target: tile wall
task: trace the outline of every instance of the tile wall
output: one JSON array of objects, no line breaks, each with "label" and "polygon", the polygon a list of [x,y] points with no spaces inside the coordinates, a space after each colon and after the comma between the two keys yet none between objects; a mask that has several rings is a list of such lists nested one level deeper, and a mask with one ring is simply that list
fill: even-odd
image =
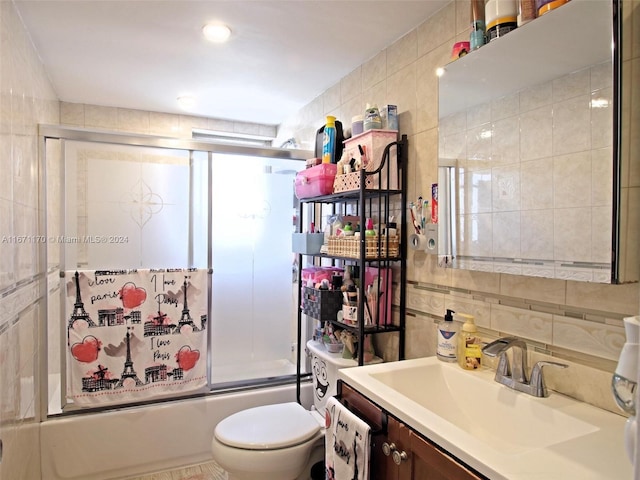
[{"label": "tile wall", "polygon": [[[440,268],[436,257],[410,249],[408,261],[406,357],[411,358],[435,354],[435,321],[441,318],[447,308],[474,314],[483,336],[488,340],[504,335],[520,335],[529,342],[532,360],[550,356],[571,365],[560,374],[550,371],[547,376],[548,386],[620,414],[611,397],[609,384],[624,338],[622,317],[639,314],[640,288],[638,283],[615,285],[529,277],[509,274]],[[438,150],[438,91],[435,69],[450,60],[451,45],[469,38],[469,0],[454,0],[423,23],[350,73],[280,125],[276,142],[294,136],[302,148],[313,149],[316,129],[323,125],[325,115],[334,115],[347,124],[353,115],[363,113],[366,103],[397,104],[399,113],[400,133],[408,135],[410,147],[408,197],[412,199],[429,192],[430,185],[437,182]],[[623,211],[624,255],[626,261],[623,270],[637,276],[639,266],[638,247],[640,192],[640,56],[640,1],[624,1],[624,70],[623,145],[622,154],[624,170],[623,193],[627,210]],[[397,336],[389,335],[376,337],[376,346],[388,361],[396,358]]]},{"label": "tile wall", "polygon": [[38,354],[39,326],[46,317],[44,297],[46,267],[38,260],[45,247],[39,226],[40,198],[38,194],[41,175],[38,159],[37,123],[57,123],[59,119],[59,103],[11,1],[1,1],[0,6],[0,163],[0,338],[0,438],[3,446],[0,479],[40,478],[39,437],[39,383],[38,369],[40,360]]},{"label": "tile wall", "polygon": [[275,136],[276,126],[175,114],[154,112],[122,108],[61,102],[60,111],[60,124],[65,126],[80,127],[89,129],[124,132],[135,134],[142,134],[192,139],[192,129],[204,129],[228,132],[269,136]]}]

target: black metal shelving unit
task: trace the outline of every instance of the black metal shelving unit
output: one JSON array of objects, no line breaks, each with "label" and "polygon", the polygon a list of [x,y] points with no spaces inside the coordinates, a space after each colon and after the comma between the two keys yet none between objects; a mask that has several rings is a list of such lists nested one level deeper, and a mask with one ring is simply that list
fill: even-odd
[{"label": "black metal shelving unit", "polygon": [[[405,134],[401,138],[386,145],[378,169],[371,171],[361,170],[361,175],[359,189],[351,191],[309,198],[300,201],[297,231],[302,232],[303,226],[309,223],[305,218],[305,207],[311,204],[331,204],[334,214],[339,207],[346,211],[347,205],[351,205],[360,219],[360,225],[364,226],[367,218],[372,217],[372,212],[376,212],[381,220],[393,210],[400,214],[397,221],[399,236],[399,246],[397,255],[388,256],[380,255],[374,258],[367,258],[366,249],[366,238],[363,231],[359,238],[359,257],[321,254],[310,255],[298,254],[298,285],[302,288],[302,262],[304,256],[311,256],[318,260],[325,259],[331,260],[332,264],[359,265],[358,325],[348,325],[337,320],[330,320],[336,327],[353,332],[357,337],[359,349],[363,348],[365,335],[397,332],[399,336],[398,349],[398,359],[403,361],[405,346],[406,282],[406,265],[408,236],[406,227],[408,152],[408,140]],[[365,271],[367,266],[378,267],[378,276],[383,268],[388,268],[387,275],[391,275],[392,269],[397,267],[400,271],[398,304],[397,309],[398,320],[395,324],[390,319],[371,325],[365,325]],[[304,314],[301,307],[301,296],[299,296],[297,318],[297,398],[300,403],[300,395],[302,351],[307,340],[302,338]],[[366,178],[371,176],[374,185],[391,185],[391,168],[384,167],[393,161],[397,161],[397,189],[366,188]],[[382,235],[378,235],[378,251],[384,251]],[[364,365],[364,355],[358,354],[358,365]],[[395,155],[391,155],[391,148],[396,147]],[[387,238],[386,244],[388,250],[389,243]],[[399,204],[394,204],[399,198]]]}]

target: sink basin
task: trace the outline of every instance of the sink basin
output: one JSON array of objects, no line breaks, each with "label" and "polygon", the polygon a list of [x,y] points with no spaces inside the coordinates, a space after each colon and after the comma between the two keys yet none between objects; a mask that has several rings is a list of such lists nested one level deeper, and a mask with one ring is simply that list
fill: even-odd
[{"label": "sink basin", "polygon": [[632,470],[623,445],[625,417],[554,392],[548,398],[538,398],[513,390],[494,381],[495,372],[485,368],[474,371],[463,370],[457,364],[441,362],[434,356],[338,370],[339,378],[383,409],[463,463],[492,480],[565,480],[569,479],[604,480],[631,478]]},{"label": "sink basin", "polygon": [[448,422],[458,427],[488,446],[502,453],[517,454],[546,447],[589,434],[597,430],[596,426],[566,414],[550,405],[547,398],[537,398],[506,388],[487,377],[488,372],[468,372],[455,365],[431,362],[431,364],[394,369],[390,371],[369,374],[371,378],[383,384]]}]

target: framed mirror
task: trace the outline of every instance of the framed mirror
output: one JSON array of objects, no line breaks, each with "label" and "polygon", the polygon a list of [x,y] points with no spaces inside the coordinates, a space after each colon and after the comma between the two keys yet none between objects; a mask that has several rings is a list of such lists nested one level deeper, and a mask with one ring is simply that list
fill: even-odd
[{"label": "framed mirror", "polygon": [[605,283],[615,282],[617,278],[619,142],[618,137],[618,66],[614,17],[618,3],[605,0],[573,0],[446,65],[439,80],[439,203],[445,207],[440,217],[439,252],[452,267],[492,272]]}]

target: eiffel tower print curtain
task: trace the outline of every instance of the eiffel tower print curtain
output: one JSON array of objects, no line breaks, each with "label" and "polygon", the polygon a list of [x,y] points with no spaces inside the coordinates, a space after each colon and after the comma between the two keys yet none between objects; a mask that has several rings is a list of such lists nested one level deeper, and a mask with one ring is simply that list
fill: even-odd
[{"label": "eiffel tower print curtain", "polygon": [[203,269],[164,269],[160,270],[82,270],[66,272],[67,387],[67,399],[77,406],[93,407],[134,402],[192,392],[207,385],[208,271]]}]

